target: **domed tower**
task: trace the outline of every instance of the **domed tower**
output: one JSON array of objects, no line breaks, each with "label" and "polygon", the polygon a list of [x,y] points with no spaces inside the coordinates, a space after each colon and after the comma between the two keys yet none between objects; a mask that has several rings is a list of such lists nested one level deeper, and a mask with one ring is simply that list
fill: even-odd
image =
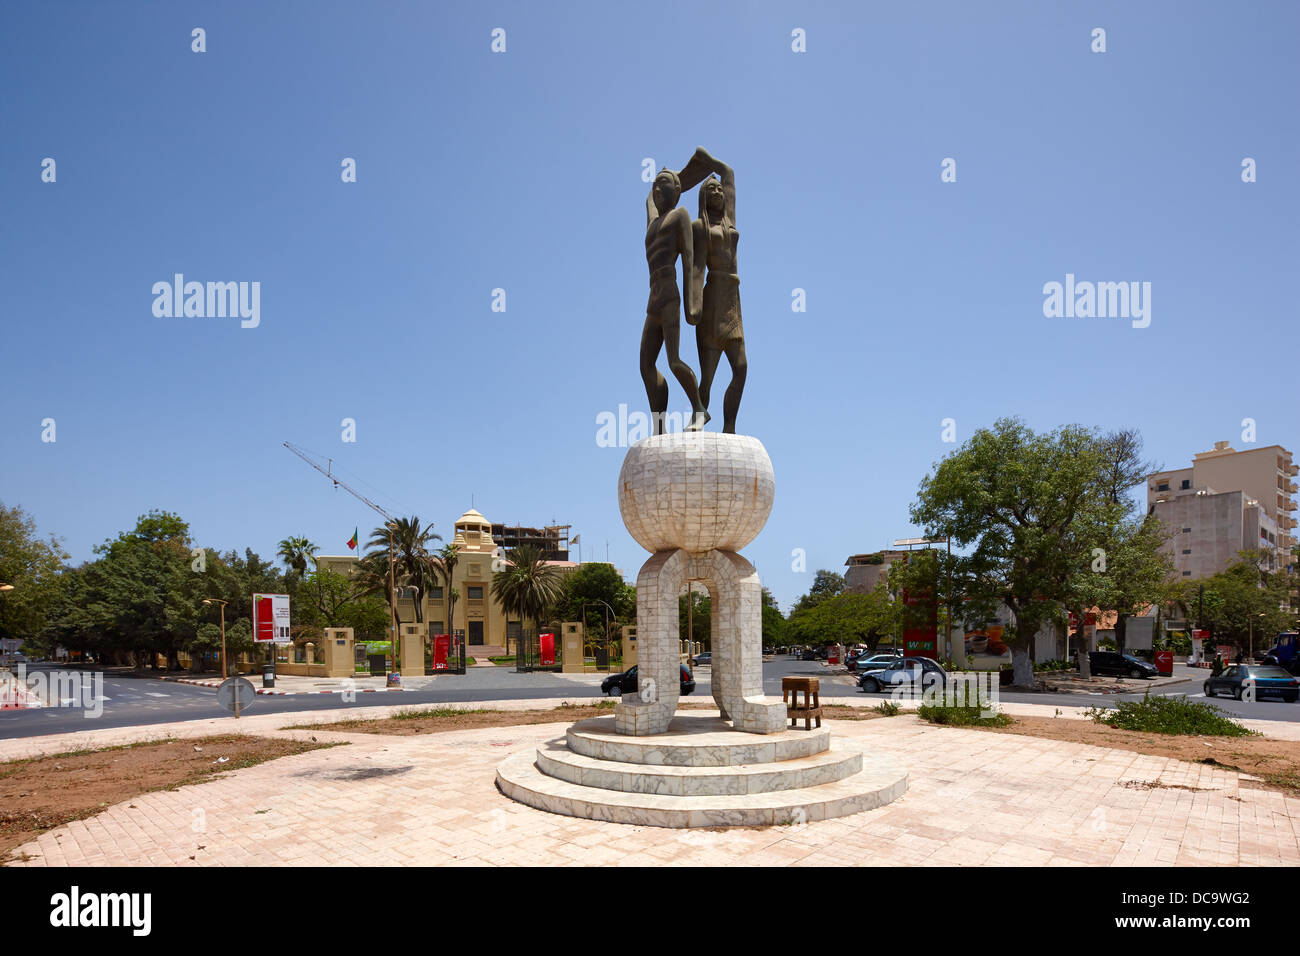
[{"label": "domed tower", "polygon": [[453,585],[459,594],[454,613],[454,633],[460,631],[465,641],[468,656],[486,657],[504,655],[506,651],[506,615],[494,603],[491,596],[493,561],[498,555],[498,548],[492,536],[491,522],[472,507],[455,521],[453,542],[459,550],[459,558],[455,569]]}]

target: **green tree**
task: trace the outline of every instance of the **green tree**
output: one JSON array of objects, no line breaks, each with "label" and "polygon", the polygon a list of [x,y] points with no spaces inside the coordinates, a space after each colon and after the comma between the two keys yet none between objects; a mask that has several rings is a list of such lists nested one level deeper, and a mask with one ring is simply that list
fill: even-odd
[{"label": "green tree", "polygon": [[507,556],[507,566],[494,574],[491,586],[492,595],[508,614],[513,614],[525,625],[530,620],[536,625],[561,596],[561,570],[545,561],[540,550],[532,546],[525,546],[510,551]]},{"label": "green tree", "polygon": [[780,610],[778,603],[767,587],[762,587],[762,643],[764,647],[783,647],[791,643],[788,633],[787,620]]},{"label": "green tree", "polygon": [[317,546],[304,536],[297,536],[284,538],[279,542],[277,554],[284,564],[292,580],[300,580],[306,575],[310,560],[318,550]]},{"label": "green tree", "polygon": [[1198,608],[1203,606],[1202,624],[1210,630],[1214,644],[1233,644],[1243,653],[1258,652],[1272,646],[1277,633],[1297,628],[1296,616],[1289,603],[1289,582],[1287,573],[1260,571],[1261,551],[1242,551],[1235,562],[1224,571],[1202,580],[1180,582],[1175,591],[1175,603],[1181,607],[1183,616],[1194,616]]},{"label": "green tree", "polygon": [[11,586],[12,590],[0,592],[0,638],[21,640],[33,650],[45,651],[45,646],[40,637],[49,622],[49,610],[58,597],[60,572],[68,556],[54,535],[45,540],[37,536],[35,521],[19,507],[7,508],[0,502],[0,583]]},{"label": "green tree", "polygon": [[809,609],[825,600],[843,593],[846,587],[844,575],[825,569],[820,569],[815,572],[814,581],[808,593],[799,599],[792,613]]},{"label": "green tree", "polygon": [[679,594],[679,640],[689,640],[702,643],[711,649],[711,601],[709,593],[703,585],[697,584],[690,589],[691,600],[688,604],[688,593]]},{"label": "green tree", "polygon": [[834,595],[811,606],[794,610],[787,623],[789,632],[798,643],[807,644],[843,643],[849,645],[861,643],[873,651],[882,639],[893,634],[900,620],[900,607],[890,594],[883,580],[871,593],[849,592]]},{"label": "green tree", "polygon": [[[397,518],[393,523],[391,540],[394,556],[394,578],[398,586],[413,589],[416,623],[424,623],[424,598],[431,586],[436,584],[438,575],[429,550],[430,542],[443,539],[433,531],[433,524],[422,527],[419,517]],[[388,526],[381,526],[374,529],[367,544],[369,551],[366,557],[385,562],[389,559],[390,538]]]},{"label": "green tree", "polygon": [[562,619],[568,621],[584,620],[582,609],[586,606],[586,623],[603,622],[607,612],[620,623],[627,623],[636,617],[635,589],[625,583],[612,564],[589,562],[580,565],[562,578],[562,591],[555,610]]},{"label": "green tree", "polygon": [[[1142,439],[1136,429],[1125,429],[1104,435],[1096,442],[1099,461],[1098,488],[1090,507],[1083,510],[1070,529],[1073,542],[1067,547],[1088,557],[1073,564],[1068,580],[1064,605],[1081,622],[1090,609],[1116,613],[1116,645],[1124,650],[1127,617],[1166,597],[1173,562],[1164,548],[1169,533],[1155,517],[1143,514],[1128,492],[1161,466],[1142,457]],[[1081,644],[1077,665],[1082,676],[1090,676],[1090,659]]]},{"label": "green tree", "polygon": [[1056,621],[1072,597],[1072,581],[1093,559],[1091,549],[1099,544],[1090,532],[1104,523],[1095,512],[1108,507],[1102,479],[1105,464],[1101,440],[1094,430],[1071,424],[1039,435],[1018,419],[1000,419],[992,429],[980,429],[962,447],[941,461],[922,482],[910,516],[931,538],[950,538],[955,550],[971,549],[954,560],[955,583],[981,607],[1000,601],[1015,618],[1008,635],[1013,658],[1014,684],[1033,687],[1032,642],[1040,628]]},{"label": "green tree", "polygon": [[445,625],[448,634],[453,632],[453,624],[454,604],[459,595],[453,584],[455,568],[459,559],[459,546],[454,543],[445,545],[431,556],[430,563],[435,575],[443,582],[446,611]]}]

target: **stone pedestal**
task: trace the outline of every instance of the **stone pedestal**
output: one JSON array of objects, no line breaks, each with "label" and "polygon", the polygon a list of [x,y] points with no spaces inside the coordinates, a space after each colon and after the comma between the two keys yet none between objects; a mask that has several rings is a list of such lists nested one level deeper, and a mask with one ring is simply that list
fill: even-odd
[{"label": "stone pedestal", "polygon": [[399,671],[402,676],[424,676],[425,670],[424,660],[425,654],[425,643],[428,631],[428,624],[405,623],[401,625],[401,658]]},{"label": "stone pedestal", "polygon": [[638,575],[638,694],[622,696],[615,709],[616,732],[638,736],[664,733],[675,713],[679,692],[678,594],[687,581],[702,582],[712,597],[712,682],[714,701],[736,730],[764,734],[780,732],[784,726],[784,704],[764,697],[761,668],[761,585],[752,565],[737,552],[756,538],[770,514],[775,490],[771,463],[762,444],[752,437],[706,432],[657,435],[631,447],[619,476],[619,506],[628,532],[652,554]]}]

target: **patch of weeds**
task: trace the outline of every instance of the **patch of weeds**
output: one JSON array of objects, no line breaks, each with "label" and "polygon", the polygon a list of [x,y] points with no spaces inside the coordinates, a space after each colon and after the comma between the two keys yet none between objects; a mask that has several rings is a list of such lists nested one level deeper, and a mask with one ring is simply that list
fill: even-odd
[{"label": "patch of weeds", "polygon": [[898,715],[901,711],[901,707],[896,703],[892,701],[883,701],[872,709],[883,716],[890,717]]},{"label": "patch of weeds", "polygon": [[1181,735],[1241,737],[1261,735],[1234,720],[1214,705],[1191,700],[1185,697],[1151,697],[1148,692],[1141,701],[1121,701],[1113,708],[1088,708],[1084,714],[1097,722],[1113,728],[1141,732]]},{"label": "patch of weeds", "polygon": [[947,706],[926,704],[918,708],[917,715],[930,723],[947,726],[982,726],[1003,727],[1011,725],[1013,721],[1009,715],[998,712],[984,717],[984,711],[978,706]]}]

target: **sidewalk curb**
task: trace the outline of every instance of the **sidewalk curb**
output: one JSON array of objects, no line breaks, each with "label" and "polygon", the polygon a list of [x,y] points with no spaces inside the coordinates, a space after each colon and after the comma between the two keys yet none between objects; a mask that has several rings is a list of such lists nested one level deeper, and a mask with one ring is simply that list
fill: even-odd
[{"label": "sidewalk curb", "polygon": [[[402,687],[387,688],[356,688],[349,690],[341,688],[336,690],[331,689],[307,691],[279,690],[260,688],[254,688],[257,695],[293,696],[305,694],[335,694],[356,693],[403,692],[407,689]],[[220,687],[222,682],[218,680],[208,680],[168,677],[164,676],[156,679],[164,681],[189,685],[215,688]]]}]

